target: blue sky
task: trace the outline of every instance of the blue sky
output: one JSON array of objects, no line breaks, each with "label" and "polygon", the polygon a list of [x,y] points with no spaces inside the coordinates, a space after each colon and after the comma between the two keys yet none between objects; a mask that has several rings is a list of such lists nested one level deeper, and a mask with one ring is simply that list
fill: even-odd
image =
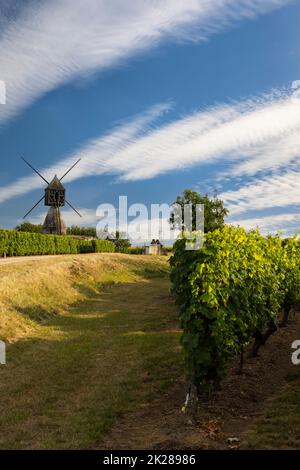
[{"label": "blue sky", "polygon": [[[250,228],[259,225],[263,231],[293,233],[300,229],[300,101],[295,98],[292,82],[300,79],[300,43],[299,38],[300,2],[283,0],[142,0],[88,0],[0,1],[0,79],[6,84],[6,104],[0,104],[0,134],[2,161],[0,176],[0,227],[14,227],[42,194],[43,184],[20,160],[21,156],[29,160],[49,178],[55,173],[62,174],[79,156],[83,159],[66,180],[68,198],[83,214],[82,220],[65,208],[64,217],[69,224],[96,225],[96,207],[102,203],[117,203],[119,195],[128,195],[130,203],[171,203],[182,190],[188,187],[211,194],[216,191],[230,210],[229,221]],[[42,205],[27,219],[35,223],[43,220],[45,209]]]}]

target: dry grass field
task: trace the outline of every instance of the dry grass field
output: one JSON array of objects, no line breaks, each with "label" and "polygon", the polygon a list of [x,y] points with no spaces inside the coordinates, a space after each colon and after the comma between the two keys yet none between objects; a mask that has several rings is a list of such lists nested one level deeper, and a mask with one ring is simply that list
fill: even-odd
[{"label": "dry grass field", "polygon": [[104,254],[65,256],[37,261],[28,260],[17,264],[7,264],[0,266],[0,314],[1,338],[7,342],[7,365],[0,368],[1,393],[0,398],[1,427],[0,448],[4,449],[93,448],[118,417],[145,402],[149,403],[158,394],[172,385],[172,379],[182,372],[182,358],[178,340],[179,336],[175,308],[169,294],[168,263],[166,258]]}]

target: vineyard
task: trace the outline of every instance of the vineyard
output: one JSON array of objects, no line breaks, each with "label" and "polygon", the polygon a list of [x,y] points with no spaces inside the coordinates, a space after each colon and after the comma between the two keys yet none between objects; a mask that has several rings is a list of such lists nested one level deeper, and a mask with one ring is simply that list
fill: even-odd
[{"label": "vineyard", "polygon": [[[0,369],[4,392],[0,398],[3,431],[0,440],[0,449],[112,449],[219,449],[230,448],[228,438],[237,437],[241,448],[299,448],[300,423],[299,396],[300,370],[291,364],[291,343],[299,338],[300,324],[299,315],[288,316],[299,295],[299,243],[294,239],[282,240],[278,237],[262,237],[258,231],[247,233],[241,228],[226,227],[206,234],[204,248],[193,252],[185,250],[185,240],[177,241],[172,256],[139,256],[134,248],[131,255],[116,253],[56,256],[21,259],[18,263],[2,263],[0,275],[0,325],[2,337],[7,346],[7,364]],[[201,404],[195,414],[181,412],[187,390],[186,369],[190,380],[201,395]],[[245,359],[242,372],[238,375],[239,355],[244,350]],[[254,419],[259,413],[263,417],[257,429]],[[288,328],[280,328],[275,335],[271,335],[279,325],[289,323]],[[269,398],[275,400],[271,409],[267,408]],[[10,253],[29,253],[19,249]],[[180,329],[175,299],[179,308]],[[221,380],[222,390],[216,390]],[[282,435],[283,425],[287,431]]]},{"label": "vineyard", "polygon": [[263,237],[258,230],[247,233],[243,228],[226,227],[206,234],[203,248],[197,251],[185,251],[185,239],[176,241],[171,262],[171,274],[172,290],[179,308],[179,316],[183,332],[181,340],[185,353],[189,379],[199,392],[218,388],[221,379],[225,376],[231,361],[236,354],[241,354],[241,370],[243,363],[243,348],[252,342],[251,356],[257,355],[260,346],[265,344],[270,335],[276,331],[279,325],[286,325],[292,308],[300,296],[300,244],[295,238],[283,240],[278,236]]},{"label": "vineyard", "polygon": [[35,233],[19,232],[15,230],[0,230],[0,255],[13,256],[51,255],[60,254],[70,254],[110,252],[114,252],[115,250],[114,244],[110,241],[104,240],[87,240],[66,236],[46,235]]}]

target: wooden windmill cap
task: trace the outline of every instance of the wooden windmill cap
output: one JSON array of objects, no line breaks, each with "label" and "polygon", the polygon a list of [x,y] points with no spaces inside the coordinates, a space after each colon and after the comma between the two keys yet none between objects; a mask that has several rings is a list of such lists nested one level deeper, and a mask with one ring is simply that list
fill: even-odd
[{"label": "wooden windmill cap", "polygon": [[51,189],[64,190],[64,187],[58,178],[56,174],[53,179],[50,183],[48,187],[48,189]]}]

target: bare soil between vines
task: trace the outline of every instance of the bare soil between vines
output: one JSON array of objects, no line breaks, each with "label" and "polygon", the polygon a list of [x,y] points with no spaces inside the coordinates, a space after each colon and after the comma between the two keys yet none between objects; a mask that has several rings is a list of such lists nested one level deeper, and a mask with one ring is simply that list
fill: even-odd
[{"label": "bare soil between vines", "polygon": [[[295,367],[291,361],[291,344],[296,339],[300,339],[300,311],[297,311],[291,319],[288,326],[277,331],[260,350],[258,358],[247,358],[247,351],[242,375],[237,374],[239,360],[235,360],[228,376],[222,383],[222,389],[208,402],[200,402],[199,410],[195,419],[183,413],[181,409],[185,399],[187,389],[185,377],[178,379],[174,377],[176,385],[150,403],[141,404],[134,412],[119,419],[109,433],[98,443],[97,448],[102,449],[224,449],[243,447],[243,441],[249,429],[264,412],[272,400],[276,398],[287,382],[286,378]],[[238,442],[228,443],[230,437],[238,438]]]}]

